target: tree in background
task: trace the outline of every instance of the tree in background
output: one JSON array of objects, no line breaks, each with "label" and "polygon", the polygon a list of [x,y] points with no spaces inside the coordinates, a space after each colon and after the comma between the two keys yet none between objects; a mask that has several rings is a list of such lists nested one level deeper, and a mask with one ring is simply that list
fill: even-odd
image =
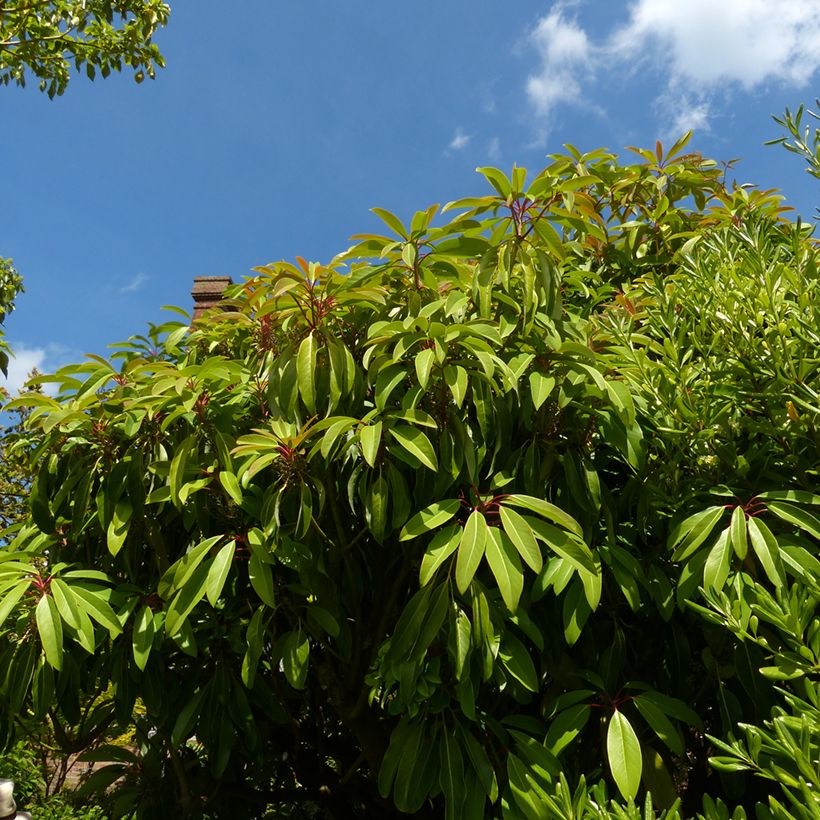
[{"label": "tree in background", "polygon": [[0,5],[0,82],[25,85],[27,72],[38,78],[40,90],[46,91],[50,97],[62,94],[68,85],[71,69],[84,70],[92,81],[97,74],[106,77],[113,71],[131,68],[138,83],[147,76],[153,78],[157,67],[164,67],[164,59],[152,40],[154,33],[168,21],[169,7],[160,0],[4,0]]},{"label": "tree in background", "polygon": [[801,157],[807,161],[806,171],[820,181],[820,127],[813,127],[803,119],[805,114],[814,122],[820,121],[820,98],[817,102],[818,111],[807,110],[801,104],[794,114],[787,108],[782,117],[773,117],[774,121],[786,132],[783,136],[767,143],[771,145],[776,144],[782,145],[789,151]]},{"label": "tree in background", "polygon": [[[269,264],[231,291],[226,310],[194,324],[172,323],[49,377],[60,394],[24,399],[35,444],[29,518],[11,530],[0,564],[0,731],[9,743],[23,721],[130,723],[138,696],[146,713],[134,722],[137,749],[99,749],[92,758],[113,761],[87,783],[101,789],[118,780],[112,814],[255,817],[617,818],[808,820],[819,813],[820,692],[818,465],[820,461],[820,280],[812,231],[787,220],[778,197],[749,188],[726,189],[715,163],[685,152],[685,140],[622,160],[605,151],[556,155],[538,175],[481,168],[489,192],[447,206],[418,212],[408,224],[377,208],[388,235],[366,234],[330,264]],[[83,715],[81,706],[107,690],[114,699],[100,715]]]},{"label": "tree in background", "polygon": [[22,290],[22,279],[13,266],[12,260],[0,258],[0,370],[6,376],[8,371],[9,350],[4,338],[2,326],[8,315],[13,311],[15,298]]}]

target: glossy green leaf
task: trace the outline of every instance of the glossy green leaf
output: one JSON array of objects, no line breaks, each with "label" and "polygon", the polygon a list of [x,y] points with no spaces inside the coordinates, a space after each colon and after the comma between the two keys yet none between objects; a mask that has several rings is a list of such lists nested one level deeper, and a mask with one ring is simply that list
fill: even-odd
[{"label": "glossy green leaf", "polygon": [[91,618],[107,629],[113,640],[122,630],[120,621],[104,596],[104,592],[84,588],[74,583],[72,590],[79,607]]},{"label": "glossy green leaf", "polygon": [[641,747],[632,725],[622,712],[616,710],[610,719],[606,740],[607,756],[613,779],[624,799],[633,799],[637,794],[640,783],[642,768]]},{"label": "glossy green leaf", "polygon": [[668,541],[668,548],[675,551],[672,556],[672,561],[683,561],[695,552],[706,540],[724,514],[725,508],[721,506],[712,506],[688,517],[674,528],[670,534]]},{"label": "glossy green leaf", "polygon": [[543,559],[532,529],[524,518],[514,510],[509,509],[502,504],[499,508],[500,517],[506,534],[510,539],[526,564],[536,573],[540,571],[543,565]]},{"label": "glossy green leaf", "polygon": [[467,372],[463,367],[456,365],[447,365],[444,369],[444,379],[450,390],[457,407],[461,407],[467,394],[468,382]]},{"label": "glossy green leaf", "polygon": [[416,356],[414,362],[418,381],[422,388],[426,389],[428,385],[432,368],[435,362],[435,350],[430,348],[420,351]]},{"label": "glossy green leaf", "polygon": [[499,651],[499,658],[506,671],[526,689],[532,692],[538,691],[538,676],[532,659],[524,644],[509,632],[506,632]]},{"label": "glossy green leaf", "polygon": [[223,545],[213,560],[208,571],[206,593],[208,600],[212,606],[216,606],[231,568],[235,553],[236,544],[233,540]]},{"label": "glossy green leaf", "polygon": [[684,753],[683,742],[680,734],[666,715],[657,705],[643,695],[638,695],[633,698],[633,702],[641,715],[646,721],[655,733],[675,755],[682,757]]},{"label": "glossy green leaf", "polygon": [[590,718],[592,711],[590,704],[580,703],[571,706],[558,713],[549,726],[546,737],[545,744],[552,753],[557,756],[575,740],[583,730]]},{"label": "glossy green leaf", "polygon": [[535,411],[539,409],[549,397],[554,389],[556,382],[554,378],[537,371],[532,371],[529,375],[529,381],[533,404]]},{"label": "glossy green leaf", "polygon": [[481,512],[474,510],[469,517],[465,525],[459,542],[455,573],[456,586],[461,593],[465,592],[469,586],[485,552],[485,545],[489,534],[486,520]]},{"label": "glossy green leaf", "polygon": [[135,618],[132,631],[132,647],[134,659],[137,666],[142,672],[145,668],[150,655],[155,633],[153,612],[149,606],[144,605]]},{"label": "glossy green leaf", "polygon": [[270,564],[263,561],[258,551],[252,551],[248,564],[249,579],[254,590],[262,602],[271,608],[275,607],[275,601],[273,576]]},{"label": "glossy green leaf", "polygon": [[732,541],[730,537],[730,529],[728,528],[721,532],[716,542],[709,552],[704,568],[704,585],[707,589],[719,592],[725,584],[730,570],[732,552]]},{"label": "glossy green leaf", "polygon": [[460,525],[452,525],[437,532],[431,540],[423,556],[419,572],[419,582],[421,586],[426,585],[434,576],[437,570],[456,550],[461,539],[462,529]]},{"label": "glossy green leaf", "polygon": [[433,446],[425,433],[415,428],[405,425],[397,425],[389,429],[391,436],[400,447],[416,459],[423,465],[434,472],[438,470],[438,461]]},{"label": "glossy green leaf", "polygon": [[62,668],[63,652],[63,636],[62,623],[56,603],[50,595],[42,595],[35,609],[37,627],[40,638],[47,662],[54,668],[58,670]]},{"label": "glossy green leaf", "polygon": [[464,782],[464,761],[460,746],[454,735],[445,729],[439,742],[439,764],[440,768],[439,782],[445,801],[445,820],[460,820],[462,816],[461,810],[465,799]]},{"label": "glossy green leaf", "polygon": [[489,565],[505,603],[511,612],[516,611],[523,590],[524,578],[520,560],[513,543],[506,533],[497,528],[488,528],[488,536],[485,541],[485,554]]},{"label": "glossy green leaf", "polygon": [[532,496],[519,494],[511,494],[504,498],[503,505],[520,507],[535,513],[540,516],[583,538],[583,530],[580,524],[568,513],[550,502]]},{"label": "glossy green leaf", "polygon": [[785,578],[777,541],[765,523],[757,517],[750,517],[747,522],[748,532],[753,549],[767,576],[774,586],[779,587],[785,583]]},{"label": "glossy green leaf", "polygon": [[400,533],[399,540],[403,541],[413,539],[426,532],[433,530],[450,520],[462,508],[459,499],[448,499],[443,501],[435,502],[417,513],[405,524]]},{"label": "glossy green leaf", "polygon": [[20,581],[0,596],[0,628],[14,610],[23,596],[31,586],[31,580],[27,578]]},{"label": "glossy green leaf", "polygon": [[383,424],[381,419],[374,424],[364,426],[360,429],[359,436],[363,456],[369,467],[375,467],[377,457],[381,441]]},{"label": "glossy green leaf", "polygon": [[731,543],[733,549],[738,558],[742,560],[746,557],[748,546],[746,522],[746,516],[744,511],[741,506],[737,506],[733,511],[730,527]]},{"label": "glossy green leaf", "polygon": [[242,490],[239,481],[234,473],[227,470],[221,470],[219,473],[219,479],[220,483],[230,498],[237,506],[241,506],[243,498]]},{"label": "glossy green leaf", "polygon": [[315,381],[317,348],[314,336],[312,332],[300,342],[296,359],[297,383],[300,397],[309,413],[316,413],[316,386]]},{"label": "glossy green leaf", "polygon": [[816,539],[820,540],[820,518],[792,504],[784,502],[771,501],[766,505],[768,509],[783,520],[797,527],[812,536]]},{"label": "glossy green leaf", "polygon": [[303,689],[307,679],[310,651],[310,647],[307,635],[298,630],[287,633],[280,640],[280,650],[282,657],[283,670],[288,683],[296,689]]}]

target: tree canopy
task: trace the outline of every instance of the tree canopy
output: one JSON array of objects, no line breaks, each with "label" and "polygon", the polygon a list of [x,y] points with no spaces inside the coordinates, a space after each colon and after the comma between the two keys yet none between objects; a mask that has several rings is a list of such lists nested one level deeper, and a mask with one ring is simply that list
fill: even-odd
[{"label": "tree canopy", "polygon": [[28,519],[11,530],[0,558],[0,726],[7,742],[28,722],[47,719],[93,738],[97,727],[130,723],[138,698],[137,749],[97,748],[89,758],[112,762],[90,778],[89,790],[120,780],[114,816],[163,817],[172,804],[183,816],[274,817],[621,818],[807,820],[819,812],[820,670],[818,469],[820,330],[817,246],[807,225],[789,220],[778,196],[746,187],[726,188],[717,164],[685,150],[686,137],[666,151],[635,149],[633,159],[569,148],[536,174],[481,168],[486,193],[419,211],[408,222],[377,208],[386,232],[363,234],[328,265],[299,260],[265,265],[228,293],[225,309],[194,323],[172,322],[46,378],[59,393],[19,399],[32,409],[25,445],[35,466]]},{"label": "tree canopy", "polygon": [[0,83],[24,85],[28,71],[39,80],[39,87],[51,97],[62,94],[68,86],[71,69],[83,70],[92,81],[97,74],[106,77],[113,71],[132,68],[136,82],[142,82],[145,76],[153,78],[157,67],[164,67],[164,59],[152,39],[157,29],[165,25],[170,8],[161,0],[27,0],[4,0],[0,5]]}]

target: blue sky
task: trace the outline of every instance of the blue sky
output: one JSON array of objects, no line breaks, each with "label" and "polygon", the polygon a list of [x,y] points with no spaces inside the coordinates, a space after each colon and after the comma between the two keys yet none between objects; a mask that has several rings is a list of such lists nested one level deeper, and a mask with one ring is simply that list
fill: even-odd
[{"label": "blue sky", "polygon": [[815,99],[820,75],[820,0],[654,0],[563,2],[448,0],[441,2],[287,2],[268,0],[171,2],[171,23],[157,38],[169,67],[138,87],[128,75],[90,82],[77,76],[63,97],[51,101],[35,89],[0,88],[4,206],[0,229],[0,255],[13,257],[27,287],[5,329],[18,355],[9,378],[12,388],[32,365],[49,370],[143,331],[148,321],[163,321],[165,303],[189,307],[192,277],[211,274],[248,275],[252,266],[297,255],[324,261],[347,246],[349,235],[378,226],[368,208],[382,206],[404,216],[431,203],[484,192],[475,166],[520,164],[536,172],[567,141],[585,150],[604,145],[623,154],[627,145],[652,146],[694,128],[693,146],[720,161],[739,157],[738,179],[781,189],[798,212],[811,218],[818,203],[819,184],[803,173],[800,160],[762,142],[779,135],[770,115]]}]

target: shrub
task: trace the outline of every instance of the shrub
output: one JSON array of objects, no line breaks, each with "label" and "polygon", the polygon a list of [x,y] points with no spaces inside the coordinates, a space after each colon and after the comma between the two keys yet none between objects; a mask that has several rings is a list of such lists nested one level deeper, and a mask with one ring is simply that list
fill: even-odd
[{"label": "shrub", "polygon": [[747,188],[725,189],[715,164],[685,150],[685,139],[624,164],[605,151],[559,155],[529,182],[524,170],[481,169],[491,192],[449,204],[450,222],[438,220],[436,206],[415,214],[409,224],[378,208],[390,235],[365,234],[330,264],[271,263],[231,291],[225,310],[193,324],[171,323],[120,346],[110,361],[95,357],[57,373],[58,399],[35,395],[29,430],[39,470],[32,486],[30,520],[18,528],[0,566],[4,732],[11,739],[16,713],[76,715],[83,694],[113,684],[117,719],[127,721],[138,696],[146,709],[139,754],[103,749],[113,763],[90,783],[103,788],[124,775],[135,785],[117,812],[156,816],[146,801],[163,793],[182,813],[221,816],[309,816],[582,817],[636,817],[635,797],[666,817],[740,818],[816,817],[818,621],[818,383],[817,248],[806,225],[788,221],[776,195]]}]

